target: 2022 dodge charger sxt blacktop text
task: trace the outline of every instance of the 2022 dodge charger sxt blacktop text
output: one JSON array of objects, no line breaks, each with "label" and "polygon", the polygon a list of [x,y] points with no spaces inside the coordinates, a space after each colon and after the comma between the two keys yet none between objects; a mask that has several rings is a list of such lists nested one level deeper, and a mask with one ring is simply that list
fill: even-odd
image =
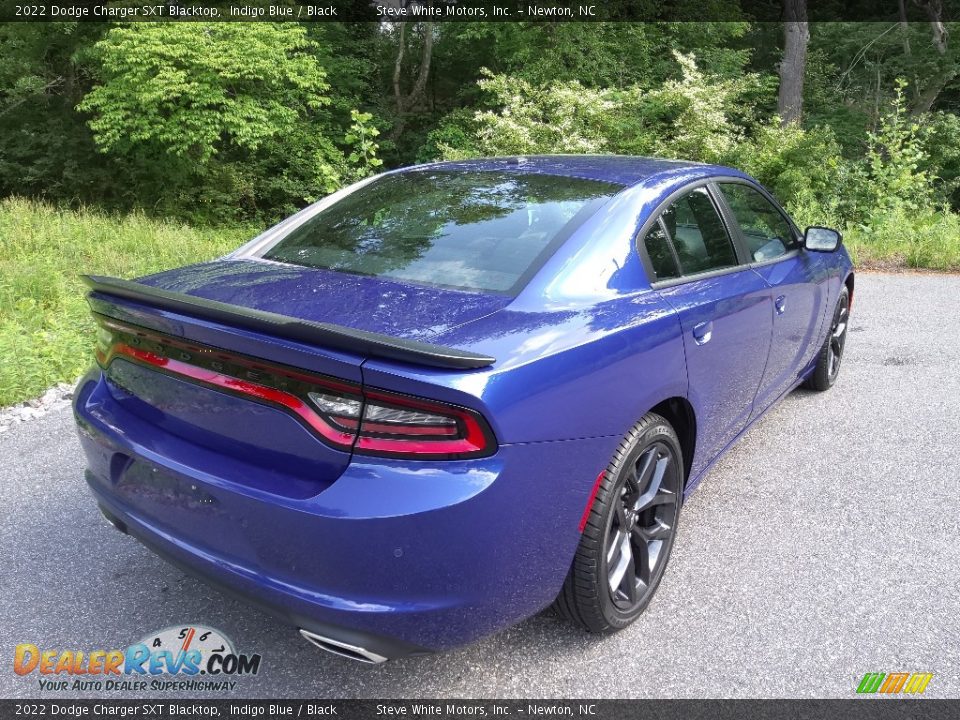
[{"label": "2022 dodge charger sxt blacktop text", "polygon": [[75,410],[92,492],[107,519],[177,565],[281,615],[321,648],[367,662],[457,647],[549,607],[590,631],[623,629],[647,607],[667,565],[682,503],[720,454],[775,402],[800,384],[824,391],[839,372],[854,287],[853,269],[836,231],[812,226],[802,234],[770,195],[748,175],[726,167],[618,156],[548,156],[439,163],[388,172],[340,191],[293,216],[222,259],[141,278],[135,282],[88,276],[90,305],[97,323],[97,365],[78,385]]}]

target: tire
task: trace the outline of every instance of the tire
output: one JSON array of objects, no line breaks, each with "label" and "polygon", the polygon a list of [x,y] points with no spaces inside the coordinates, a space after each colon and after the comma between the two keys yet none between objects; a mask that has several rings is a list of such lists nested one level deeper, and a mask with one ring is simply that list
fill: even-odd
[{"label": "tire", "polygon": [[841,291],[828,334],[818,354],[816,364],[813,371],[803,384],[806,388],[817,391],[826,391],[834,385],[839,374],[846,339],[849,316],[849,290],[845,285]]},{"label": "tire", "polygon": [[649,412],[627,433],[603,475],[570,570],[553,608],[560,616],[591,632],[606,633],[626,628],[646,609],[660,582],[673,545],[681,506],[684,472],[680,443],[674,430],[663,417]]}]

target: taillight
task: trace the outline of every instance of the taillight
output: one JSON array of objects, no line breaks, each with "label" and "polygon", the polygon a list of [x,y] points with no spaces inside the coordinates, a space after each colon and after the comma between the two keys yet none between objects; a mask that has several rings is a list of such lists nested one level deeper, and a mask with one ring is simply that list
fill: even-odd
[{"label": "taillight", "polygon": [[356,440],[353,446],[356,452],[374,455],[409,456],[460,457],[488,454],[493,450],[492,438],[481,417],[467,409],[431,401],[372,390],[363,389],[362,402],[329,392],[310,392],[309,397],[322,417],[330,424],[344,431],[356,433]]},{"label": "taillight", "polygon": [[337,379],[318,376],[210,347],[174,339],[98,316],[97,361],[106,370],[116,356],[172,374],[280,407],[296,416],[325,442],[339,449],[370,455],[432,459],[452,459],[491,455],[496,449],[495,440],[485,420],[474,411],[445,403],[366,388]]},{"label": "taillight", "polygon": [[437,455],[460,457],[492,453],[494,442],[485,422],[474,411],[436,402],[365,389],[365,404],[355,447],[355,451],[379,455]]}]

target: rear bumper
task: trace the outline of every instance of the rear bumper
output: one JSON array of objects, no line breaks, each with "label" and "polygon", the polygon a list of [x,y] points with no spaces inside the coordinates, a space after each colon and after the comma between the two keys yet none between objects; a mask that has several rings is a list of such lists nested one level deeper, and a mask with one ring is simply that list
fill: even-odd
[{"label": "rear bumper", "polygon": [[96,370],[82,380],[74,401],[81,443],[88,459],[87,481],[99,505],[117,525],[174,564],[224,590],[239,595],[300,628],[392,658],[459,646],[531,616],[549,604],[561,587],[579,538],[578,523],[596,474],[611,455],[618,437],[501,446],[495,456],[467,461],[354,460],[330,487],[308,498],[278,495],[194,468],[164,456],[164,431],[113,403],[104,378]]},{"label": "rear bumper", "polygon": [[116,529],[135,538],[157,555],[183,572],[206,583],[227,595],[243,601],[301,630],[302,634],[312,634],[333,639],[368,651],[383,658],[390,659],[427,654],[433,651],[393,638],[385,637],[351,627],[336,626],[319,621],[307,606],[305,615],[297,611],[282,593],[266,592],[239,572],[226,576],[221,572],[212,572],[206,558],[199,557],[164,538],[162,533],[143,524],[137,524],[129,513],[122,519],[106,499],[98,493],[96,479],[87,471],[86,478],[104,516]]}]

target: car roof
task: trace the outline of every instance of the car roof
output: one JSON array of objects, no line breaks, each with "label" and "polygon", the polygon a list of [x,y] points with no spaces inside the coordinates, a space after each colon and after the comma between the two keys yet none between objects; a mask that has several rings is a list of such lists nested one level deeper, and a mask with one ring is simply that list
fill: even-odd
[{"label": "car roof", "polygon": [[647,157],[616,155],[532,155],[437,162],[413,167],[405,170],[436,169],[470,171],[492,171],[546,174],[609,182],[627,186],[636,185],[656,175],[671,171],[687,171],[691,176],[708,177],[722,175],[743,175],[738,171],[718,165],[710,165],[691,161],[673,160]]}]

